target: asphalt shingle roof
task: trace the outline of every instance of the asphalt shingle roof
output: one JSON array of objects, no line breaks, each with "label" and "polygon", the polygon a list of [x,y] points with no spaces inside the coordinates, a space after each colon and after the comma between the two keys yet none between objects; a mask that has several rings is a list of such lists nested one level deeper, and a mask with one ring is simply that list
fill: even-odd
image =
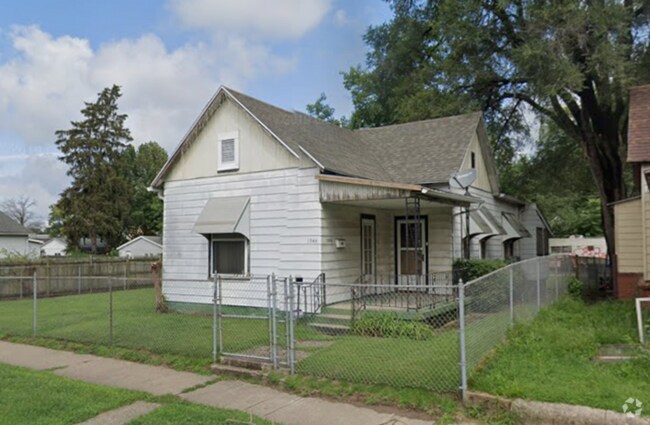
[{"label": "asphalt shingle roof", "polygon": [[5,235],[11,235],[9,234],[18,235],[27,235],[31,232],[29,230],[2,212],[0,212],[0,234]]},{"label": "asphalt shingle roof", "polygon": [[288,111],[223,86],[211,101],[152,184],[158,186],[186,144],[192,142],[204,122],[208,120],[225,93],[233,98],[246,109],[283,143],[298,156],[304,151],[328,171],[340,175],[392,182],[415,184],[446,183],[451,174],[459,170],[472,138],[478,131],[481,120],[481,112],[381,127],[353,130],[320,120],[300,112]]},{"label": "asphalt shingle roof", "polygon": [[481,114],[477,112],[468,114],[375,128],[352,130],[316,119],[303,113],[287,111],[233,90],[227,89],[234,97],[294,151],[298,152],[301,146],[329,171],[344,175],[395,182],[424,184],[446,182],[450,174],[459,170],[469,144],[479,125]]}]

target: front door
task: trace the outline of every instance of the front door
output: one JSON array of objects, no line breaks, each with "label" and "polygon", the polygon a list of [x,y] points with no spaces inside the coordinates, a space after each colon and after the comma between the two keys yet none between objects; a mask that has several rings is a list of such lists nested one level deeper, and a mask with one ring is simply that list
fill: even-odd
[{"label": "front door", "polygon": [[376,275],[376,252],[375,229],[375,218],[372,216],[362,216],[361,221],[361,272],[364,282],[369,282]]},{"label": "front door", "polygon": [[426,280],[427,269],[426,254],[426,217],[422,217],[420,223],[416,223],[411,220],[400,219],[396,220],[396,235],[397,285],[409,285],[424,284]]}]

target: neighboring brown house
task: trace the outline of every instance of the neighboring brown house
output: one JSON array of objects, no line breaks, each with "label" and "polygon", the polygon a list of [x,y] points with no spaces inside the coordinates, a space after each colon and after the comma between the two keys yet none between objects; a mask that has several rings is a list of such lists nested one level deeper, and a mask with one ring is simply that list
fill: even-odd
[{"label": "neighboring brown house", "polygon": [[628,151],[627,160],[633,167],[633,171],[640,193],[625,200],[614,203],[615,222],[617,294],[618,298],[632,298],[644,294],[650,281],[650,85],[633,87],[630,91],[630,105],[628,131]]}]

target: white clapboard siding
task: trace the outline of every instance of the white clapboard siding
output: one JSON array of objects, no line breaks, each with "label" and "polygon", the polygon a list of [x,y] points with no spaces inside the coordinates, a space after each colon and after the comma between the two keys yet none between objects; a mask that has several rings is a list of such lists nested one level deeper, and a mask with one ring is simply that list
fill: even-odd
[{"label": "white clapboard siding", "polygon": [[[166,182],[164,194],[164,259],[163,264],[164,290],[168,300],[174,302],[185,302],[189,296],[193,302],[210,302],[212,298],[211,288],[206,283],[209,278],[208,242],[206,238],[193,232],[193,227],[205,204],[212,197],[250,196],[250,272],[255,275],[265,275],[273,273],[284,276],[300,274],[307,278],[315,278],[320,272],[320,204],[318,200],[318,184],[314,176],[319,171],[315,168],[292,168],[258,173],[222,175],[215,177]],[[186,279],[196,279],[195,287],[178,285]]]},{"label": "white clapboard siding", "polygon": [[520,217],[522,223],[531,234],[531,238],[524,238],[520,240],[520,254],[522,259],[529,259],[537,256],[537,228],[546,228],[538,213],[535,206],[530,203],[523,211]]}]

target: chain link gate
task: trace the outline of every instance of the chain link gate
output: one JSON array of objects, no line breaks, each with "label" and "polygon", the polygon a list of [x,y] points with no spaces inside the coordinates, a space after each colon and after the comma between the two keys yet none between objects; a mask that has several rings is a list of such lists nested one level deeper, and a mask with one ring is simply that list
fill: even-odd
[{"label": "chain link gate", "polygon": [[240,277],[216,275],[213,284],[213,361],[242,362],[248,364],[260,363],[260,368],[266,366],[275,369],[285,367],[293,370],[294,362],[294,314],[290,313],[295,310],[294,291],[290,278],[283,278],[273,275]]}]

